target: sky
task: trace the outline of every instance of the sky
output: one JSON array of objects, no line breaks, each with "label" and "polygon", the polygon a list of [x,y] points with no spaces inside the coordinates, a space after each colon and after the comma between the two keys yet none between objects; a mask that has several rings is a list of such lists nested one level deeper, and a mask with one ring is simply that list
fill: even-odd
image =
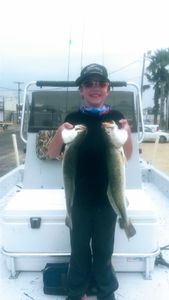
[{"label": "sky", "polygon": [[[168,32],[169,25],[168,22],[169,15],[168,0],[103,0],[105,1],[96,0],[0,0],[0,87],[16,89],[15,81],[20,81],[26,83],[33,80],[75,80],[79,75],[81,68],[90,63],[100,63],[105,65],[108,71],[110,80],[115,80],[134,81],[140,85],[143,59],[143,54],[147,52],[169,47]],[[145,106],[152,102],[152,96],[148,91],[144,97],[144,104]]]}]

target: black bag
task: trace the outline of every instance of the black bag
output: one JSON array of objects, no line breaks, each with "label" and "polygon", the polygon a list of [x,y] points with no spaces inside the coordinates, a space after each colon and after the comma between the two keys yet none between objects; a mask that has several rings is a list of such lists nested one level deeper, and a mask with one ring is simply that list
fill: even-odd
[{"label": "black bag", "polygon": [[67,275],[69,263],[47,263],[43,271],[43,282],[44,286],[43,289],[45,294],[52,295],[66,295],[67,293]]}]

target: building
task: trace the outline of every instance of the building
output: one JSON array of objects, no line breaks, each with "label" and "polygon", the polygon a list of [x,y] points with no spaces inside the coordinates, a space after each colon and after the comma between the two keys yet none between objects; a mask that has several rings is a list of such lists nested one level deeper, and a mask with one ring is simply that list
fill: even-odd
[{"label": "building", "polygon": [[14,92],[6,91],[0,91],[0,121],[3,122],[7,121],[8,122],[16,122],[17,118],[17,96]]}]

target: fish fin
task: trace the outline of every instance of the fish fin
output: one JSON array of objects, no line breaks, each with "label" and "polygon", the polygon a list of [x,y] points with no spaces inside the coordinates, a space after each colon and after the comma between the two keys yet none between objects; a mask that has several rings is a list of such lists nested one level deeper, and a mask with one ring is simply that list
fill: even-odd
[{"label": "fish fin", "polygon": [[125,198],[126,202],[125,200],[126,206],[127,208],[129,205],[129,201],[127,197]]},{"label": "fish fin", "polygon": [[124,148],[122,147],[121,146],[120,150],[122,158],[123,163],[126,164],[127,161],[126,156],[124,152]]},{"label": "fish fin", "polygon": [[66,215],[65,221],[65,225],[70,229],[72,229],[72,221],[70,216]]},{"label": "fish fin", "polygon": [[136,230],[132,223],[130,219],[129,218],[128,224],[125,223],[122,218],[119,218],[119,224],[121,229],[124,229],[127,236],[129,238],[133,237],[136,233]]}]

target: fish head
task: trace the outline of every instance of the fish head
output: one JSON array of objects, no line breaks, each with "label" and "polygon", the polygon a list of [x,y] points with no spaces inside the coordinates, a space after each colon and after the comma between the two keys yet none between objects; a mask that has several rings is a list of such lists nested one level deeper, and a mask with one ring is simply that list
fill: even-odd
[{"label": "fish head", "polygon": [[74,126],[74,127],[70,129],[66,128],[63,129],[62,134],[62,138],[64,143],[67,144],[71,143],[78,135],[86,131],[87,130],[86,126],[85,126],[81,124],[77,125]]},{"label": "fish head", "polygon": [[113,133],[111,132],[117,129],[117,123],[116,125],[115,121],[112,120],[111,122],[102,122],[102,125],[108,135],[111,135]]},{"label": "fish head", "polygon": [[74,126],[75,132],[76,130],[78,134],[83,132],[86,131],[87,127],[85,125],[79,124]]},{"label": "fish head", "polygon": [[114,121],[110,122],[103,122],[102,125],[106,133],[107,133],[112,144],[113,145],[118,148],[122,146],[123,146],[127,139],[128,138],[128,134],[126,130],[124,129],[119,129],[117,125]]}]

